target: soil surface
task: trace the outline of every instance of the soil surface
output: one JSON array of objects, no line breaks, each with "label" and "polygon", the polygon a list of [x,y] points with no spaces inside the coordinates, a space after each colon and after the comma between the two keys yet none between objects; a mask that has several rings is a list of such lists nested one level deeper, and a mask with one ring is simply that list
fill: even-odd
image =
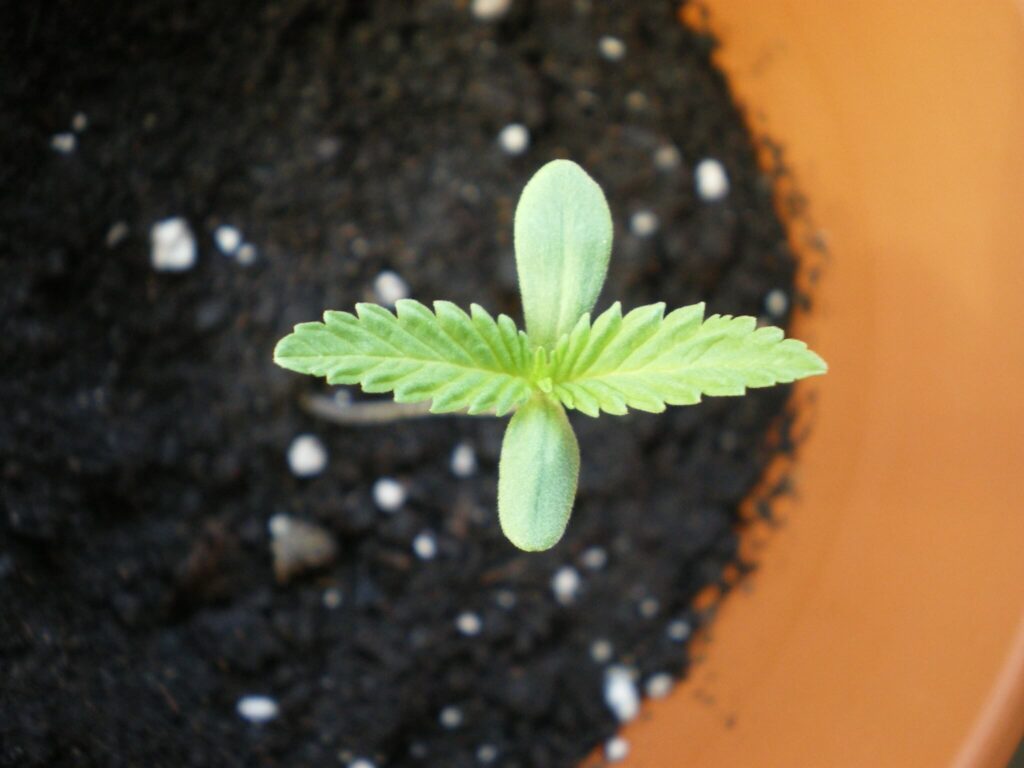
[{"label": "soil surface", "polygon": [[[605,679],[630,671],[636,688],[661,693],[687,666],[687,633],[702,620],[689,607],[695,594],[736,565],[738,506],[777,447],[765,437],[786,411],[786,388],[663,413],[597,420],[574,414],[582,451],[580,495],[566,537],[551,553],[520,554],[501,537],[495,512],[497,457],[505,421],[464,416],[341,428],[305,412],[302,396],[330,392],[322,383],[277,369],[271,362],[273,344],[297,322],[374,297],[376,276],[393,270],[419,300],[449,299],[520,317],[512,252],[512,210],[527,177],[552,157],[570,157],[583,164],[607,190],[617,229],[610,276],[598,308],[620,299],[626,308],[662,299],[672,308],[706,298],[711,312],[767,316],[766,298],[792,295],[795,264],[774,211],[771,180],[758,171],[750,138],[722,76],[708,63],[713,41],[675,20],[674,2],[517,0],[500,20],[482,21],[458,0],[272,0],[181,3],[179,0],[4,2],[0,35],[0,766],[570,766],[619,727],[605,699]],[[276,514],[313,525],[320,566],[277,579],[269,523]],[[150,261],[150,228],[164,217],[184,217],[197,241],[196,265],[179,273],[155,270]],[[300,434],[314,434],[328,454],[325,470],[311,478],[289,470],[288,446]],[[714,157],[725,166],[731,187],[723,201],[703,201],[695,191],[695,165]],[[256,259],[223,256],[212,233],[221,224],[237,226]],[[508,124],[521,123],[530,133],[522,154],[510,155],[497,137]],[[397,511],[380,510],[379,478],[397,479],[406,498]],[[784,325],[787,302],[767,302]]]}]

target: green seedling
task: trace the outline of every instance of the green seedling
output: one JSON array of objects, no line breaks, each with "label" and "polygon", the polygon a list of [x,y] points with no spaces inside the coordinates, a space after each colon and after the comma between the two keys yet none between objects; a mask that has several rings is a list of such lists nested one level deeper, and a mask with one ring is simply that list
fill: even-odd
[{"label": "green seedling", "polygon": [[626,414],[629,409],[659,413],[668,406],[697,404],[703,396],[743,395],[747,389],[785,383],[826,372],[827,364],[801,341],[786,338],[778,327],[759,327],[752,316],[705,315],[703,303],[666,312],[663,302],[640,307],[624,315],[618,301],[594,319],[590,315],[605,280],[614,232],[609,209],[600,186],[573,162],[558,159],[542,167],[527,184],[518,203],[514,225],[515,253],[526,327],[525,333],[505,314],[496,318],[474,303],[468,313],[446,300],[434,302],[433,310],[414,300],[398,300],[395,313],[375,304],[357,303],[354,313],[327,310],[322,321],[300,324],[275,347],[274,362],[288,369],[325,378],[329,384],[360,385],[366,393],[393,393],[397,403],[431,401],[431,413],[513,414],[503,440],[498,479],[498,514],[503,532],[514,545],[529,552],[550,549],[561,539],[573,508],[580,465],[579,447],[565,409],[575,409],[589,416]]}]

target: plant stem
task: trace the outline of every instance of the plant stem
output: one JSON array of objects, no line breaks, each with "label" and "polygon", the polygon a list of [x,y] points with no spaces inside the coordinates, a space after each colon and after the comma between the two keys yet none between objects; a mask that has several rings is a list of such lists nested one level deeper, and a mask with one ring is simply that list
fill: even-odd
[{"label": "plant stem", "polygon": [[[309,414],[343,426],[367,426],[392,423],[403,420],[434,416],[429,410],[430,402],[414,403],[396,403],[391,400],[342,402],[335,398],[323,395],[303,395],[300,399],[300,407]],[[455,413],[445,415],[467,415]]]}]

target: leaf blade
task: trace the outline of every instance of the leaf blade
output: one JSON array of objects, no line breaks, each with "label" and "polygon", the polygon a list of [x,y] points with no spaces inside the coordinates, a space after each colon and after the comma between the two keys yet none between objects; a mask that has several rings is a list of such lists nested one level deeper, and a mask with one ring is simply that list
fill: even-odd
[{"label": "leaf blade", "polygon": [[[564,406],[595,416],[602,412],[621,416],[627,408],[659,413],[668,405],[687,405],[699,402],[702,396],[731,396],[744,394],[747,389],[771,386],[827,372],[827,364],[800,340],[784,338],[782,330],[773,327],[757,328],[755,318],[713,315],[705,319],[702,303],[678,309],[663,318],[663,304],[641,306],[623,317],[617,303],[596,319],[588,329],[575,328],[573,344],[558,344],[552,359],[553,391]],[[573,361],[567,364],[566,358],[571,354]]]},{"label": "leaf blade", "polygon": [[555,160],[542,167],[528,182],[521,195],[515,214],[514,237],[516,261],[527,331],[534,344],[549,348],[575,325],[580,316],[592,309],[603,286],[608,267],[613,231],[610,211],[600,186],[577,164],[567,160]]},{"label": "leaf blade", "polygon": [[517,410],[510,421],[503,440],[499,465],[498,496],[499,521],[506,537],[516,546],[525,551],[543,551],[551,548],[561,539],[570,518],[577,488],[580,462],[579,445],[562,405],[547,396],[538,395]]},{"label": "leaf blade", "polygon": [[324,322],[302,323],[276,344],[274,362],[289,370],[326,378],[331,384],[359,384],[365,391],[376,393],[392,392],[397,403],[431,400],[434,412],[449,412],[470,409],[475,413],[507,413],[527,400],[532,390],[520,355],[494,354],[493,341],[508,337],[520,342],[511,321],[501,317],[503,327],[482,309],[471,317],[452,305],[438,303],[437,313],[414,300],[400,300],[394,313],[374,304],[358,304],[355,313],[329,311],[324,313]]}]

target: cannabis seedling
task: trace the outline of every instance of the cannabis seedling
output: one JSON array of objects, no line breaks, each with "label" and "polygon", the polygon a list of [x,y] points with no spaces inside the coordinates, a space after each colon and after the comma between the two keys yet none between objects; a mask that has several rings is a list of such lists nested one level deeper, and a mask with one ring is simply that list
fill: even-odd
[{"label": "cannabis seedling", "polygon": [[432,310],[414,300],[398,300],[395,314],[376,304],[357,303],[355,314],[327,310],[323,322],[302,323],[276,345],[275,363],[294,371],[325,377],[330,384],[360,384],[366,393],[393,392],[398,403],[432,400],[431,412],[514,413],[504,436],[499,466],[498,511],[503,533],[519,548],[532,551],[551,549],[563,535],[574,502],[580,463],[579,446],[564,409],[576,409],[590,416],[627,414],[627,408],[660,413],[668,405],[696,404],[703,396],[742,395],[749,388],[788,382],[827,371],[825,362],[801,341],[785,338],[778,327],[758,327],[754,317],[705,316],[703,303],[665,313],[663,302],[640,307],[623,316],[618,301],[592,321],[590,314],[604,283],[612,244],[612,220],[602,189],[575,163],[558,159],[542,167],[527,184],[517,206],[514,227],[515,254],[527,332],[523,332],[504,314],[496,319],[475,303],[468,314],[450,302],[436,301]]}]

